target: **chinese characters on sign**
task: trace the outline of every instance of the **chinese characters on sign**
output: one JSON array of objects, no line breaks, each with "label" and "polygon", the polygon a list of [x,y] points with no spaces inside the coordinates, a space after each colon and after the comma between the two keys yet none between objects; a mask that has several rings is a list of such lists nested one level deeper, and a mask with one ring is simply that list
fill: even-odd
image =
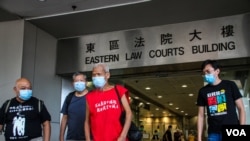
[{"label": "chinese characters on sign", "polygon": [[[240,15],[217,18],[190,22],[144,28],[131,30],[110,32],[106,33],[82,36],[74,39],[66,39],[59,41],[60,47],[59,45],[60,50],[68,53],[77,54],[76,60],[73,62],[80,62],[77,64],[66,64],[73,70],[91,71],[93,64],[102,62],[107,63],[111,66],[111,69],[129,68],[145,66],[149,66],[195,62],[210,58],[211,59],[230,59],[235,58],[250,57],[250,41],[249,43],[250,30],[249,23],[248,23],[250,16],[245,14],[244,15]],[[62,71],[67,69],[64,62],[70,62],[71,58],[66,58],[64,56],[61,58],[62,66],[57,69]],[[68,43],[64,45],[64,41]]]},{"label": "chinese characters on sign", "polygon": [[[131,52],[131,54],[125,53],[125,58],[121,58],[120,58],[119,54],[114,54],[102,55],[87,57],[85,59],[85,64],[91,64],[103,62],[107,63],[108,62],[118,62],[122,59],[129,60],[137,60],[142,58],[142,54],[143,50],[140,50],[135,52]],[[232,39],[231,41],[225,42],[219,42],[215,43],[207,44],[192,45],[191,48],[192,54],[195,54],[211,52],[226,51],[235,50],[236,46],[235,47],[235,43]],[[167,57],[170,56],[180,56],[185,54],[185,48],[181,46],[181,47],[166,48],[166,45],[165,48],[159,49],[153,49],[149,50],[148,55],[149,58]],[[169,44],[167,45],[173,44],[173,40],[174,36],[173,33],[161,33],[160,35],[156,36],[155,37],[155,38],[159,37],[160,39],[159,45],[163,46],[167,44]],[[233,37],[235,32],[234,31],[234,26],[232,25],[223,25],[221,29],[219,29],[222,37],[225,38]],[[195,29],[187,35],[190,39],[189,38],[189,42],[193,42],[195,40],[201,41],[202,44],[202,41],[202,31],[197,31],[199,30]],[[144,38],[140,36],[134,38],[133,41],[128,41],[134,43],[134,47],[133,45],[132,48],[141,48],[145,47],[147,42],[146,42],[145,38]],[[97,49],[99,49],[99,46],[95,48],[96,43],[89,42],[91,43],[86,43],[86,53],[89,54],[93,53]],[[114,50],[119,50],[120,46],[119,45],[119,41],[121,40],[110,40],[109,43],[109,51]]]}]

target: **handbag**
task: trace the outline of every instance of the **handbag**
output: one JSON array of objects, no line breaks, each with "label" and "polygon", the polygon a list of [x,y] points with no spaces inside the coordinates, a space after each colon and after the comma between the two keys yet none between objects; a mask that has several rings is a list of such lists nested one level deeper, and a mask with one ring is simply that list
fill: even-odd
[{"label": "handbag", "polygon": [[[139,141],[141,140],[143,135],[142,134],[142,133],[133,121],[131,121],[131,124],[129,129],[127,135],[129,141]],[[120,122],[122,126],[124,125],[126,116],[126,112],[123,110],[121,113],[120,118]],[[118,97],[121,108],[122,106],[121,99],[118,91],[116,87],[115,85],[115,87],[116,93]]]}]

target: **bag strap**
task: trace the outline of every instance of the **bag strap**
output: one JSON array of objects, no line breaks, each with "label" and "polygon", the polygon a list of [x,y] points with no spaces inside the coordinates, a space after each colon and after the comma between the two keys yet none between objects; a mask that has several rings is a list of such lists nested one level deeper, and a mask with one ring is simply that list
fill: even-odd
[{"label": "bag strap", "polygon": [[9,108],[10,102],[11,104],[11,99],[9,100],[7,100],[7,104],[5,108],[5,117],[7,113],[7,111]]},{"label": "bag strap", "polygon": [[38,102],[38,108],[39,114],[40,114],[43,107],[44,102],[43,101],[39,99]]},{"label": "bag strap", "polygon": [[123,106],[121,100],[121,98],[117,89],[116,84],[114,87],[119,100],[120,106],[122,107]]},{"label": "bag strap", "polygon": [[67,107],[66,108],[68,114],[68,108],[70,104],[72,98],[73,98],[75,91],[72,92],[67,95],[65,102],[66,100],[66,105]]},{"label": "bag strap", "polygon": [[40,114],[41,108],[41,102],[42,101],[38,100],[38,110]]}]

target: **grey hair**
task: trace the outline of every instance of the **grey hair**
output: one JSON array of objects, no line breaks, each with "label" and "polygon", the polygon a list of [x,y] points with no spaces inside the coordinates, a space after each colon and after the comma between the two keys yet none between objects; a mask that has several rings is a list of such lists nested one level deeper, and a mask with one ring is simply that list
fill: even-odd
[{"label": "grey hair", "polygon": [[80,72],[75,72],[72,76],[73,81],[76,77],[76,76],[81,75],[83,75],[86,80],[86,75]]},{"label": "grey hair", "polygon": [[107,64],[103,63],[96,63],[98,64],[94,64],[93,68],[95,68],[101,66],[104,70],[105,72],[109,72],[109,66]]}]

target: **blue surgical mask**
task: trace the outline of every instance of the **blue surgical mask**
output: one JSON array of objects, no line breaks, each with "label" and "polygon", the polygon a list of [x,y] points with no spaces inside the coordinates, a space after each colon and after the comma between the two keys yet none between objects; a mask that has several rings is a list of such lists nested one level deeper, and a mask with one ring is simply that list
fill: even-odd
[{"label": "blue surgical mask", "polygon": [[19,98],[25,101],[30,99],[32,96],[32,90],[28,89],[24,89],[26,90],[20,90],[19,93]]},{"label": "blue surgical mask", "polygon": [[204,77],[204,81],[210,84],[213,84],[214,83],[216,79],[214,75],[212,74],[206,74]]},{"label": "blue surgical mask", "polygon": [[105,76],[100,76],[96,77],[92,77],[93,83],[95,87],[99,88],[103,88],[106,83],[106,81],[104,77]]},{"label": "blue surgical mask", "polygon": [[74,89],[79,92],[82,92],[86,87],[85,82],[79,81],[78,82],[74,82]]}]

